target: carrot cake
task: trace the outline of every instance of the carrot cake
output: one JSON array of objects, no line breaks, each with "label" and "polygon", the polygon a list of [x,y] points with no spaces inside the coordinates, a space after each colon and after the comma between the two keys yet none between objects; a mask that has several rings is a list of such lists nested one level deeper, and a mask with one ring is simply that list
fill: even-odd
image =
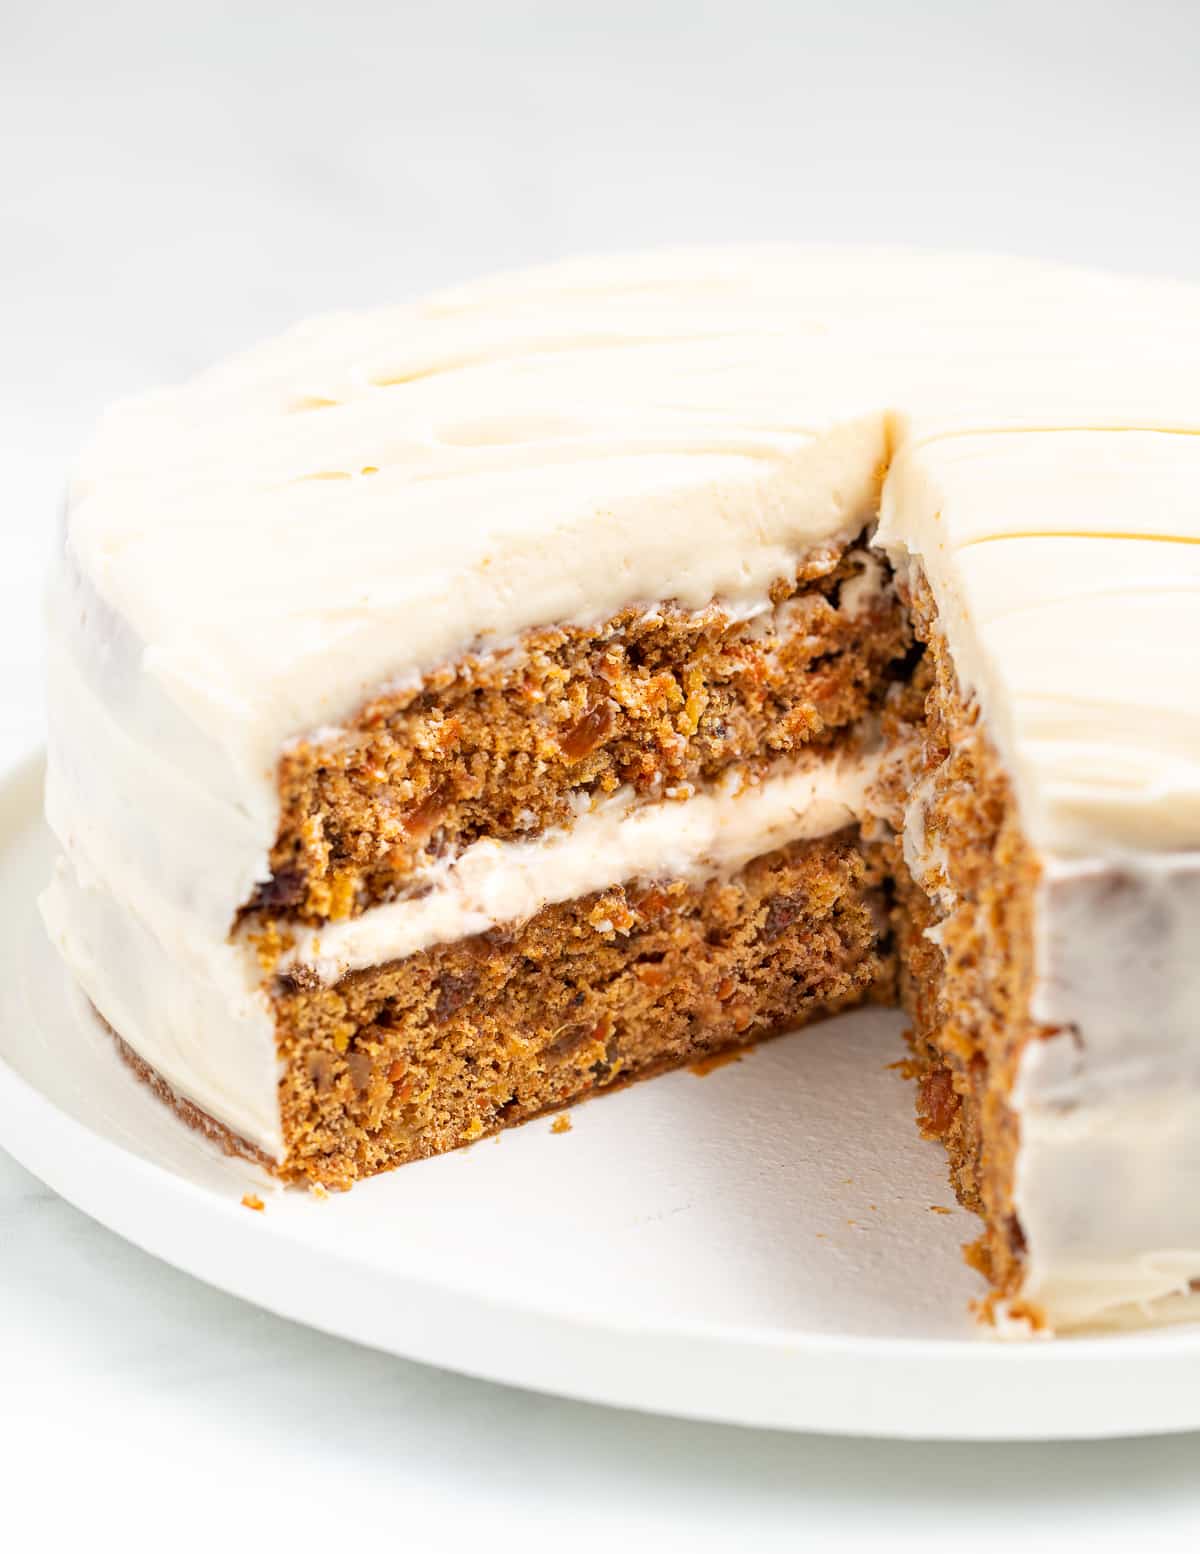
[{"label": "carrot cake", "polygon": [[976,1259],[1008,1307],[1053,1330],[1177,1315],[1200,1278],[1200,381],[1200,294],[1184,287],[975,256],[766,247],[588,260],[501,277],[388,310],[320,318],[185,383],[117,407],[103,419],[73,479],[51,595],[48,815],[63,852],[42,904],[50,934],[131,1066],[190,1121],[293,1181],[337,1185],[457,1146],[609,1087],[782,1033],[867,1000],[904,1004],[921,1128],[944,1141],[957,1194],[983,1217]]}]

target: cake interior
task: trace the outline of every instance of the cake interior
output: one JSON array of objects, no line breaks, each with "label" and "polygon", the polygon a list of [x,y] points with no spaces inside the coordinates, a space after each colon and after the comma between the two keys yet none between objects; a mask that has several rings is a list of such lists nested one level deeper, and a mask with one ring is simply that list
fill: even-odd
[{"label": "cake interior", "polygon": [[[268,880],[245,905],[233,932],[255,945],[275,1017],[286,1179],[345,1188],[356,1179],[449,1149],[652,1073],[765,1040],[866,1001],[901,1003],[911,1017],[910,1058],[921,1128],[944,1142],[957,1195],[985,1221],[975,1258],[1002,1291],[1019,1286],[1023,1242],[1011,1199],[1017,1128],[1006,1099],[1029,1028],[1032,904],[1038,869],[1021,835],[1012,794],[974,706],[959,690],[928,589],[918,577],[900,582],[862,539],[818,554],[772,590],[769,610],[746,621],[720,610],[630,609],[596,626],[547,629],[375,697],[346,727],[290,746],[279,763],[281,822]],[[543,905],[529,917],[446,938],[332,977],[298,957],[296,946],[381,909],[422,901],[480,838],[506,845],[569,829],[594,805],[622,794],[630,806],[682,804],[731,780],[749,792],[797,763],[851,761],[870,749],[878,763],[868,813],[748,856],[719,873],[669,869],[614,879]]]},{"label": "cake interior", "polygon": [[922,1131],[946,1147],[952,1184],[960,1201],[982,1217],[982,1236],[969,1250],[971,1259],[1001,1295],[1014,1293],[1021,1285],[1024,1241],[1013,1198],[1019,1127],[1010,1100],[1022,1050],[1041,1033],[1032,1020],[1034,904],[1039,865],[1021,832],[1013,790],[981,722],[978,705],[961,692],[927,585],[918,576],[908,594],[913,626],[924,652],[911,681],[894,689],[885,718],[887,746],[891,754],[882,783],[895,829],[890,848],[899,1002],[909,1017],[910,1074],[917,1080],[917,1117]]}]

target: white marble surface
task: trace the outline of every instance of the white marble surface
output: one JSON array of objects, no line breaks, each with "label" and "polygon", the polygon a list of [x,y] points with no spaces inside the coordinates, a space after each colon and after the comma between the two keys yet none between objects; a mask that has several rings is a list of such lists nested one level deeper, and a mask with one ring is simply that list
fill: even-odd
[{"label": "white marble surface", "polygon": [[[1194,85],[1200,21],[1190,4],[984,4],[642,3],[242,4],[51,4],[4,7],[0,70],[0,435],[5,491],[0,513],[0,762],[6,764],[39,738],[37,594],[66,458],[104,399],[181,372],[311,309],[387,299],[485,268],[582,249],[745,236],[868,238],[999,248],[1200,277],[1194,174],[1200,116]],[[812,1547],[1011,1549],[1017,1540],[1081,1550],[1190,1548],[1200,1533],[1200,1439],[987,1449],[794,1438],[654,1420],[472,1383],[304,1332],[164,1268],[67,1208],[0,1152],[0,1495],[5,1547],[38,1549],[122,1528],[128,1548],[186,1548],[206,1532],[314,1545],[348,1525],[423,1554],[489,1541],[532,1549],[798,1549]]]}]

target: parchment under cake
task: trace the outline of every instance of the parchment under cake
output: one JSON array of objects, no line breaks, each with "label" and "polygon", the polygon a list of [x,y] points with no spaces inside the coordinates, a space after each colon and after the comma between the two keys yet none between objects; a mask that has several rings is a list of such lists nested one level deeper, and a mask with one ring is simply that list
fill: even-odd
[{"label": "parchment under cake", "polygon": [[318,319],[183,384],[116,407],[103,420],[74,477],[51,599],[48,814],[63,854],[42,906],[52,937],[133,1067],[189,1120],[294,1181],[341,1186],[657,1071],[774,1036],[869,999],[904,1004],[921,1126],[945,1141],[956,1191],[984,1222],[974,1257],[1010,1310],[1051,1329],[1178,1317],[1200,1272],[1200,294],[1186,287],[971,256],[764,247],[589,260],[497,278],[392,309]]}]

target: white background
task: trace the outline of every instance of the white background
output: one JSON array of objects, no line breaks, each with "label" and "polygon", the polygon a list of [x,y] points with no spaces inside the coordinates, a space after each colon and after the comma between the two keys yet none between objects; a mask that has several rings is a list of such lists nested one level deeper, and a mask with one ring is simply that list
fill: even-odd
[{"label": "white background", "polygon": [[[40,737],[38,592],[70,453],[105,400],[187,371],[313,310],[394,299],[483,270],[582,250],[745,238],[871,239],[1011,251],[1200,278],[1200,13],[1189,3],[780,0],[733,3],[305,3],[71,4],[0,0],[0,668],[0,761],[7,763]],[[509,1541],[528,1550],[727,1549],[1042,1547],[1099,1550],[1193,1547],[1200,1534],[1200,1439],[982,1449],[793,1438],[661,1421],[554,1401],[436,1373],[295,1329],[167,1270],[81,1218],[0,1154],[0,1507],[13,1549],[51,1548],[67,1530],[136,1549],[187,1547],[202,1534],[318,1547],[340,1527],[419,1554]]]}]

